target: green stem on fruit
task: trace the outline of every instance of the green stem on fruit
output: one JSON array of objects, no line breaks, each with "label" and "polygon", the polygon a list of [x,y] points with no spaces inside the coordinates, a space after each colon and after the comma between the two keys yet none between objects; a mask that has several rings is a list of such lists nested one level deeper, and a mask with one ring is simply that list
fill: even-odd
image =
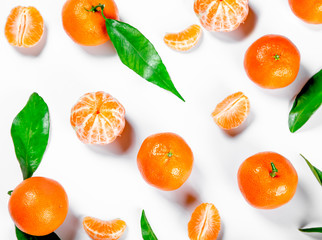
[{"label": "green stem on fruit", "polygon": [[173,155],[174,154],[170,151],[167,155],[169,156],[167,157],[172,157]]},{"label": "green stem on fruit", "polygon": [[280,60],[280,55],[276,54],[274,56],[275,61],[276,60]]},{"label": "green stem on fruit", "polygon": [[85,8],[86,11],[90,12],[94,12],[94,13],[99,11],[98,8],[100,8],[101,13],[104,19],[107,20],[107,19],[104,14],[103,11],[105,7],[105,5],[100,3],[98,5],[94,6],[91,7],[91,9],[87,9]]},{"label": "green stem on fruit", "polygon": [[11,190],[6,193],[10,196],[11,196],[11,195],[13,191],[14,190]]},{"label": "green stem on fruit", "polygon": [[275,176],[276,178],[276,172],[277,174],[278,170],[274,164],[275,163],[271,162],[272,171],[270,172],[270,176],[274,178]]}]

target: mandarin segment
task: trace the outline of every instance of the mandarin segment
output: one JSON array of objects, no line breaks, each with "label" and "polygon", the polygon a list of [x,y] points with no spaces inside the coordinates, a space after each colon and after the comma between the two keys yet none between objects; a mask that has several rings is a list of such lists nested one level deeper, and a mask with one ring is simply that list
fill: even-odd
[{"label": "mandarin segment", "polygon": [[94,93],[88,93],[82,96],[74,106],[71,111],[71,115],[70,120],[72,126],[76,132],[77,136],[83,143],[90,144],[107,144],[113,142],[122,132],[125,126],[125,110],[123,106],[114,98],[111,95],[104,92],[96,92]]},{"label": "mandarin segment", "polygon": [[225,32],[229,32],[234,30],[238,28],[240,24],[244,22],[247,17],[249,11],[248,0],[195,0],[194,5],[194,10],[200,21],[203,27],[210,31]]},{"label": "mandarin segment", "polygon": [[[238,183],[240,191],[248,203],[255,208],[264,209],[275,209],[285,204],[291,200],[296,192],[298,181],[298,175],[291,162],[281,155],[273,152],[261,152],[246,159],[241,165],[238,171]],[[273,171],[275,167],[278,171]]]},{"label": "mandarin segment", "polygon": [[187,143],[179,135],[172,133],[161,133],[152,135],[145,139],[141,146],[137,156],[137,162],[139,170],[146,182],[155,187],[165,191],[170,191],[175,190],[182,186],[189,177],[191,173],[193,165],[193,154]]},{"label": "mandarin segment", "polygon": [[32,177],[25,180],[16,187],[12,193],[8,205],[10,215],[15,224],[21,231],[34,236],[42,236],[47,235],[55,231],[64,221],[68,212],[68,197],[63,187],[57,182],[51,179],[42,177]]},{"label": "mandarin segment", "polygon": [[44,31],[44,23],[43,19],[41,15],[37,9],[33,7],[27,7],[17,6],[12,10],[7,19],[5,27],[5,35],[9,43],[14,46],[28,48],[33,46],[37,44],[41,39],[43,35]]},{"label": "mandarin segment", "polygon": [[212,114],[213,119],[218,126],[225,130],[229,130],[235,128],[236,128],[242,124],[246,119],[249,113],[250,109],[250,105],[248,97],[246,96],[241,92],[238,92],[231,95],[226,98],[216,106],[216,107]]},{"label": "mandarin segment", "polygon": [[181,51],[185,51],[189,50],[195,46],[198,42],[202,34],[202,30],[200,26],[195,24],[190,26],[186,29],[178,33],[169,33],[164,36],[164,42],[171,48],[175,50]]},{"label": "mandarin segment", "polygon": [[86,216],[83,220],[83,227],[86,233],[89,235],[91,239],[96,240],[116,240],[120,238],[123,234],[126,228],[126,224],[123,220],[117,219],[108,221],[104,221],[96,218]]},{"label": "mandarin segment", "polygon": [[220,215],[217,209],[213,204],[209,203],[203,203],[196,208],[192,214],[191,218],[188,224],[188,233],[190,240],[214,240],[218,237],[221,227]]}]

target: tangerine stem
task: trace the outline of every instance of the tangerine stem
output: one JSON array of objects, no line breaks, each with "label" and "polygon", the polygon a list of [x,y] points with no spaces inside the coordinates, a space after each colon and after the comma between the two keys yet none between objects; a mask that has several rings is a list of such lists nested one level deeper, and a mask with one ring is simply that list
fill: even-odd
[{"label": "tangerine stem", "polygon": [[167,155],[169,156],[167,157],[172,157],[173,155],[174,154],[170,151]]},{"label": "tangerine stem", "polygon": [[278,170],[274,164],[275,163],[271,162],[272,171],[270,172],[270,176],[274,178],[275,176],[276,178],[276,172],[277,174]]},{"label": "tangerine stem", "polygon": [[102,4],[99,3],[98,5],[94,6],[93,5],[91,9],[87,9],[85,8],[86,11],[91,12],[97,12],[100,11],[96,9],[98,8],[102,8],[101,9],[102,12],[105,6],[106,5]]},{"label": "tangerine stem", "polygon": [[6,193],[10,196],[11,196],[11,195],[13,191],[14,190],[11,190]]},{"label": "tangerine stem", "polygon": [[275,60],[279,60],[280,59],[280,55],[276,54],[275,53],[274,58]]}]

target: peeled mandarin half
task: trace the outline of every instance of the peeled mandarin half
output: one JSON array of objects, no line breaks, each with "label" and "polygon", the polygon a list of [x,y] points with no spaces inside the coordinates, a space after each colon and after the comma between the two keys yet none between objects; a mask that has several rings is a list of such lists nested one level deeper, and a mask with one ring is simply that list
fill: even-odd
[{"label": "peeled mandarin half", "polygon": [[213,111],[212,116],[216,124],[220,127],[225,130],[229,130],[235,128],[236,128],[242,124],[246,119],[249,113],[250,105],[248,98],[242,92],[238,92],[231,95],[226,98],[216,106],[215,110]]},{"label": "peeled mandarin half", "polygon": [[126,224],[123,220],[117,219],[108,221],[104,221],[96,218],[90,217],[85,217],[83,220],[83,227],[85,231],[90,237],[91,239],[96,240],[116,240],[120,238],[123,234],[126,228]]},{"label": "peeled mandarin half", "polygon": [[41,15],[37,9],[33,7],[28,7],[16,6],[11,12],[7,19],[5,27],[5,35],[9,43],[14,46],[28,48],[33,46],[37,44],[41,39],[43,35],[44,31],[44,23],[43,19]]},{"label": "peeled mandarin half", "polygon": [[213,204],[209,203],[203,203],[196,208],[192,214],[191,218],[188,224],[188,233],[190,240],[216,240],[219,234],[221,227],[220,215],[217,209]]},{"label": "peeled mandarin half", "polygon": [[175,50],[180,51],[185,51],[189,50],[195,46],[198,42],[202,34],[202,30],[200,26],[195,24],[190,26],[186,29],[178,33],[169,33],[164,36],[164,41],[166,45]]}]

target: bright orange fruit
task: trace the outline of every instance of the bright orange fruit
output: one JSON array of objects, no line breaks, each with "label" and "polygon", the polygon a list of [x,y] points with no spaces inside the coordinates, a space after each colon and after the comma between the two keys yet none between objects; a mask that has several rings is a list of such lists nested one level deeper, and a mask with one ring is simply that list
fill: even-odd
[{"label": "bright orange fruit", "polygon": [[281,155],[273,152],[261,152],[250,157],[242,163],[238,171],[238,183],[240,190],[247,202],[255,208],[266,209],[273,209],[282,206],[291,200],[295,194],[298,182],[298,176],[296,171],[289,161]]},{"label": "bright orange fruit", "polygon": [[37,9],[33,7],[26,7],[18,6],[13,8],[10,14],[7,19],[5,27],[5,35],[9,43],[14,46],[23,47],[27,48],[36,45],[41,39],[43,35],[44,31],[44,23],[43,19],[41,15]]},{"label": "bright orange fruit", "polygon": [[70,120],[72,126],[76,132],[77,136],[83,143],[90,144],[107,144],[113,142],[122,132],[125,126],[125,110],[123,106],[114,98],[110,94],[99,91],[101,92],[89,93],[82,96],[74,106],[71,111],[71,115]]},{"label": "bright orange fruit", "polygon": [[249,11],[248,0],[195,0],[194,5],[194,10],[200,21],[203,27],[210,31],[227,32],[233,31],[238,28],[240,24],[244,22],[247,17]]},{"label": "bright orange fruit", "polygon": [[244,67],[249,78],[261,87],[271,89],[283,88],[291,84],[296,79],[300,66],[300,53],[294,44],[288,38],[278,35],[266,35],[255,41],[248,49],[245,54],[244,61]]},{"label": "bright orange fruit", "polygon": [[228,130],[235,128],[241,125],[246,119],[249,113],[250,108],[250,104],[248,98],[241,92],[237,92],[227,97],[221,102],[218,104],[212,114],[212,116],[216,124],[223,129]]},{"label": "bright orange fruit", "polygon": [[189,177],[191,173],[193,165],[193,154],[187,143],[179,136],[173,133],[161,133],[152,135],[145,139],[141,146],[137,156],[137,161],[138,167],[145,181],[153,186],[166,191],[170,191],[178,189]]},{"label": "bright orange fruit", "polygon": [[203,203],[196,208],[192,214],[191,218],[188,224],[188,233],[190,240],[213,240],[217,239],[218,236],[220,231],[221,225],[220,217],[219,213],[217,209],[213,204],[209,203]]},{"label": "bright orange fruit", "polygon": [[64,221],[68,212],[68,197],[63,187],[57,182],[51,179],[42,177],[32,177],[25,180],[16,187],[12,193],[11,197],[10,197],[8,206],[11,217],[17,227],[22,231],[28,234],[36,236],[42,236],[47,235],[55,231]]},{"label": "bright orange fruit", "polygon": [[126,224],[123,220],[117,219],[109,221],[104,221],[96,218],[90,217],[85,217],[83,220],[83,227],[87,234],[94,240],[116,240],[120,238],[123,234],[126,228]]},{"label": "bright orange fruit", "polygon": [[62,14],[62,18],[63,26],[66,32],[72,40],[78,44],[86,46],[94,46],[102,44],[108,41],[109,37],[106,29],[105,20],[101,14],[101,10],[99,7],[96,12],[90,12],[86,11],[97,5],[102,4],[105,6],[103,12],[106,18],[112,19],[119,20],[119,16],[117,6],[113,0],[67,0],[63,7]]},{"label": "bright orange fruit", "polygon": [[164,42],[171,48],[175,50],[182,51],[186,51],[190,49],[196,45],[201,37],[202,31],[201,27],[195,24],[190,26],[186,29],[178,33],[169,33],[164,36]]},{"label": "bright orange fruit", "polygon": [[313,24],[322,24],[322,0],[289,0],[289,4],[294,14],[299,18],[308,23]]}]

